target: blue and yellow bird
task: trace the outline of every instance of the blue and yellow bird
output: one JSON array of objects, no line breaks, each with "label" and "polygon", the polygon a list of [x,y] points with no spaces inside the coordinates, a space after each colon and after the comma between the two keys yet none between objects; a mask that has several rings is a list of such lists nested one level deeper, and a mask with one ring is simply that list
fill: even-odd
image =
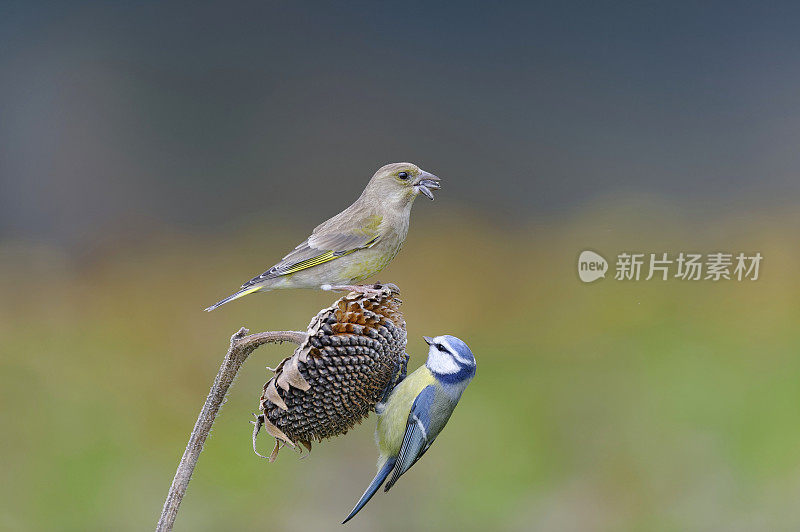
[{"label": "blue and yellow bird", "polygon": [[466,387],[475,375],[476,367],[475,359],[470,349],[462,340],[450,335],[423,338],[430,346],[426,364],[415,371],[396,386],[385,402],[377,405],[378,420],[376,432],[376,438],[379,449],[378,472],[352,511],[343,522],[343,525],[358,513],[387,479],[384,491],[388,491],[403,474],[417,462],[433,443],[449,419]]}]

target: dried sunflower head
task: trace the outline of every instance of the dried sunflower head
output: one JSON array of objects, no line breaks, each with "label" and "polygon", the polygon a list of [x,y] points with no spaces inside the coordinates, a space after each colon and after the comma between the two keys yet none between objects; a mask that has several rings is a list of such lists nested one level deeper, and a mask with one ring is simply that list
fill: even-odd
[{"label": "dried sunflower head", "polygon": [[336,301],[331,307],[321,310],[309,323],[306,339],[291,356],[282,361],[264,387],[254,439],[262,425],[277,440],[270,458],[273,462],[282,443],[293,446],[300,443],[310,450],[312,442],[342,434],[365,418],[405,375],[408,356],[405,352],[406,342],[406,325],[400,309],[399,289],[394,284],[377,284],[367,293],[352,292]]}]

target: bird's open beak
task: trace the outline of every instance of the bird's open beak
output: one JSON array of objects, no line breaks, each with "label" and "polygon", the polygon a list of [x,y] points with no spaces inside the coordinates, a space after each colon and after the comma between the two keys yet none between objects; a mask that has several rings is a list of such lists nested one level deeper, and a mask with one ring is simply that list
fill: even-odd
[{"label": "bird's open beak", "polygon": [[434,342],[433,338],[427,336],[423,336],[424,341],[429,345],[432,345]]},{"label": "bird's open beak", "polygon": [[437,190],[441,188],[439,183],[442,179],[426,171],[421,171],[414,185],[416,191],[423,194],[430,199],[434,201],[434,196],[431,190]]}]

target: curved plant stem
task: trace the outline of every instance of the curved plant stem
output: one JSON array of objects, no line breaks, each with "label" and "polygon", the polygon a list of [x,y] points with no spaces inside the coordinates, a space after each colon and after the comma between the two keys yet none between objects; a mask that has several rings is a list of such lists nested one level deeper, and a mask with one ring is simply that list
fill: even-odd
[{"label": "curved plant stem", "polygon": [[281,343],[285,341],[301,344],[306,338],[306,334],[298,331],[270,331],[248,335],[249,330],[242,328],[231,337],[230,346],[195,424],[171,485],[159,520],[156,528],[156,532],[164,532],[172,530],[177,513],[204,444],[227,393],[243,363],[256,348],[267,343]]}]

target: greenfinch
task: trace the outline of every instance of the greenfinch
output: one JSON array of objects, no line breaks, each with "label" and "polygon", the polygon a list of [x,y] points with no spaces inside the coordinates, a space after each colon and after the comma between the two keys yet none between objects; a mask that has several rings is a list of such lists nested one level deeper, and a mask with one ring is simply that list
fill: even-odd
[{"label": "greenfinch", "polygon": [[390,163],[377,170],[358,199],[345,210],[316,227],[308,238],[267,271],[243,284],[240,290],[204,310],[210,311],[224,304],[254,292],[293,288],[314,288],[326,290],[348,290],[365,291],[369,288],[353,285],[383,270],[397,254],[407,236],[412,205],[418,195],[423,194],[433,201],[433,191],[440,188],[440,178],[411,163]]}]

